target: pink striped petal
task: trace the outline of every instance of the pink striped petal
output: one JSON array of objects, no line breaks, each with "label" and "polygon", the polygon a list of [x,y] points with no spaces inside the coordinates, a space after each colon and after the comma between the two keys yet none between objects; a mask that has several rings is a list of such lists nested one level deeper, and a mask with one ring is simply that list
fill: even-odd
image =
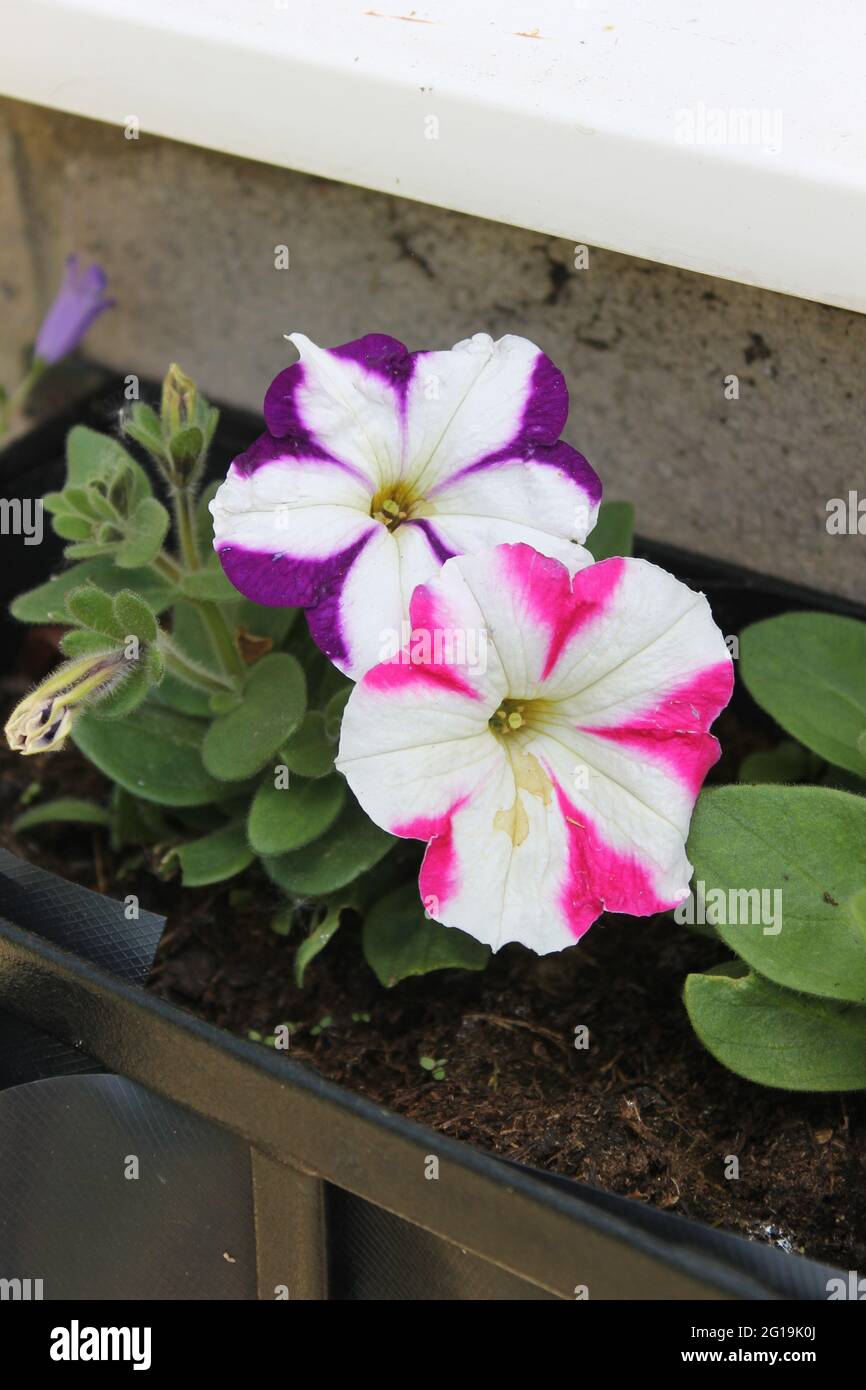
[{"label": "pink striped petal", "polygon": [[[673,907],[686,896],[692,870],[684,851],[692,808],[703,777],[719,749],[708,728],[731,694],[733,664],[704,598],[656,567],[635,559],[609,561],[574,571],[526,547],[509,545],[452,560],[412,598],[412,622],[433,633],[483,626],[490,640],[485,671],[469,671],[465,660],[442,647],[415,664],[402,656],[372,670],[357,686],[347,705],[338,763],[367,814],[394,833],[428,841],[419,888],[430,915],[497,948],[518,940],[543,954],[576,941],[605,909],[643,916]],[[503,703],[518,720],[508,733],[496,712]]]}]

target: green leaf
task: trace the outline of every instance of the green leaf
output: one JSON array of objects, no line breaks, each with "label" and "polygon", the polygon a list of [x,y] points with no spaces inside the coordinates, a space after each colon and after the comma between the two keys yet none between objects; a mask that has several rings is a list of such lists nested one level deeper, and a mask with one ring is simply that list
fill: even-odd
[{"label": "green leaf", "polygon": [[171,601],[173,592],[171,586],[149,569],[118,573],[110,557],[99,557],[71,566],[41,585],[19,596],[11,605],[10,612],[18,621],[37,624],[67,622],[66,598],[69,593],[84,584],[91,582],[107,592],[112,593],[129,586],[158,612],[163,611]]},{"label": "green leaf", "polygon": [[[172,616],[172,639],[192,661],[212,670],[214,664],[214,655],[210,638],[199,613],[192,603],[179,599],[174,606]],[[160,703],[184,713],[209,719],[212,713],[209,694],[168,673],[159,688],[158,697]]]},{"label": "green leaf", "polygon": [[99,770],[137,797],[166,806],[192,806],[210,803],[223,794],[224,789],[205,769],[201,760],[201,747],[205,726],[200,722],[147,701],[123,722],[99,719],[87,712],[73,726],[74,741]]},{"label": "green leaf", "polygon": [[242,823],[235,823],[221,828],[201,838],[177,847],[166,856],[166,863],[176,856],[180,863],[184,887],[198,887],[224,881],[239,873],[252,862],[254,855],[247,842]]},{"label": "green leaf", "polygon": [[67,595],[66,604],[69,613],[74,621],[100,634],[117,639],[124,637],[124,631],[115,614],[114,603],[111,596],[90,583],[72,591]]},{"label": "green leaf", "polygon": [[329,699],[325,705],[323,712],[325,721],[325,735],[335,746],[339,741],[343,713],[354,686],[348,682],[344,687],[336,691]]},{"label": "green leaf", "polygon": [[777,986],[753,972],[737,979],[727,972],[688,976],[683,994],[691,1023],[703,1044],[718,1061],[739,1075],[760,1084],[798,1091],[824,1091],[866,1088],[866,1008],[807,996]]},{"label": "green leaf", "polygon": [[65,547],[64,552],[65,559],[71,560],[85,560],[98,557],[104,557],[106,553],[106,543],[98,540],[72,544]]},{"label": "green leaf", "polygon": [[365,958],[384,987],[391,987],[408,977],[422,975],[442,968],[483,969],[490,959],[490,948],[458,929],[445,927],[427,917],[421,904],[417,884],[403,885],[378,902],[364,920],[362,941]]},{"label": "green leaf", "polygon": [[186,683],[167,673],[155,696],[159,703],[170,709],[198,718],[209,718],[211,712],[207,693]]},{"label": "green leaf", "polygon": [[163,453],[163,436],[159,417],[152,407],[144,403],[136,403],[132,408],[129,416],[122,420],[123,432],[148,451],[162,458]]},{"label": "green leaf", "polygon": [[71,541],[86,541],[91,537],[93,530],[93,522],[85,518],[65,512],[59,512],[54,514],[52,523],[55,533],[62,538]]},{"label": "green leaf", "polygon": [[150,644],[144,652],[143,660],[150,681],[158,686],[165,677],[165,660],[162,653],[156,645]]},{"label": "green leaf", "polygon": [[229,781],[247,778],[266,765],[300,723],[305,710],[305,683],[301,666],[287,653],[270,653],[252,668],[244,688],[242,703],[234,710],[214,721],[205,738],[203,752],[205,766],[213,775]]},{"label": "green leaf", "polygon": [[586,545],[596,561],[617,556],[631,556],[633,548],[634,505],[626,501],[610,501],[601,503],[597,524],[587,540]]},{"label": "green leaf", "polygon": [[145,667],[141,666],[126,676],[121,685],[98,701],[93,707],[93,715],[102,720],[124,719],[144,701],[151,687],[149,673]]},{"label": "green leaf", "polygon": [[210,564],[185,576],[181,583],[181,589],[185,596],[191,599],[213,602],[231,602],[237,599],[237,593],[218,564],[215,566]]},{"label": "green leaf", "polygon": [[60,491],[50,491],[43,494],[42,499],[43,510],[50,513],[61,512],[68,510],[64,492]]},{"label": "green leaf", "polygon": [[278,855],[301,847],[316,839],[333,824],[345,801],[346,785],[343,779],[337,776],[318,781],[291,781],[288,787],[281,789],[275,787],[273,777],[269,774],[256,792],[249,815],[248,836],[253,847],[260,855]]},{"label": "green leaf", "polygon": [[843,904],[866,883],[866,799],[846,792],[818,787],[767,786],[725,786],[703,793],[695,810],[687,852],[695,867],[695,881],[704,883],[708,912],[718,903],[724,918],[734,917],[738,921],[714,920],[718,935],[743,959],[774,982],[806,993],[866,1003],[866,942]]},{"label": "green leaf", "polygon": [[293,772],[303,777],[315,779],[325,777],[333,770],[335,746],[327,734],[325,715],[319,711],[309,711],[298,729],[280,751],[280,759]]},{"label": "green leaf", "polygon": [[738,779],[741,783],[758,784],[774,783],[778,784],[795,783],[815,778],[823,763],[801,745],[790,740],[783,740],[775,748],[749,753],[742,761],[738,770]]},{"label": "green leaf", "polygon": [[117,642],[111,643],[104,634],[88,630],[75,628],[67,631],[62,637],[59,644],[60,649],[65,656],[72,657],[79,657],[102,654],[109,650],[117,649]]},{"label": "green leaf", "polygon": [[67,484],[82,485],[105,476],[110,472],[126,469],[131,471],[134,481],[134,495],[136,499],[151,495],[152,489],[147,473],[119,442],[110,436],[83,426],[75,426],[67,437],[66,449],[67,467]]},{"label": "green leaf", "polygon": [[148,604],[130,589],[120,590],[113,600],[113,606],[116,624],[124,636],[135,636],[142,642],[155,642],[158,634],[158,626],[154,613]]},{"label": "green leaf", "polygon": [[785,614],[748,626],[740,636],[740,668],[745,684],[758,704],[769,713],[786,732],[826,760],[862,777],[866,776],[866,753],[857,744],[866,724],[866,623],[836,615],[806,612]]},{"label": "green leaf", "polygon": [[13,833],[18,833],[45,825],[61,822],[105,826],[109,824],[109,815],[105,808],[87,800],[69,797],[56,799],[36,805],[26,810],[12,822]]},{"label": "green leaf", "polygon": [[263,860],[264,866],[273,880],[287,892],[315,896],[331,893],[351,883],[357,876],[377,863],[396,842],[394,837],[379,829],[364,813],[353,798],[349,797],[340,815],[328,831],[305,848]]},{"label": "green leaf", "polygon": [[180,430],[171,438],[169,449],[173,463],[180,469],[187,469],[197,462],[204,447],[204,434],[197,426],[189,426]]},{"label": "green leaf", "polygon": [[116,784],[112,788],[110,806],[111,842],[113,849],[118,850],[130,845],[153,845],[169,839],[171,835],[170,827],[157,806],[132,796],[122,787]]},{"label": "green leaf", "polygon": [[[118,519],[118,514],[112,505],[95,484],[91,484],[85,489],[86,499],[91,512],[94,516],[102,520],[117,523]],[[67,488],[67,496],[71,490]]]},{"label": "green leaf", "polygon": [[314,928],[299,947],[295,955],[294,968],[295,981],[299,989],[303,987],[305,972],[312,960],[326,947],[340,926],[342,907],[335,907],[330,910],[320,924]]},{"label": "green leaf", "polygon": [[165,507],[153,497],[148,497],[139,502],[129,519],[129,531],[119,546],[115,558],[117,565],[124,569],[131,569],[150,564],[158,555],[169,527],[169,514]]},{"label": "green leaf", "polygon": [[[95,510],[87,488],[69,486],[64,489],[63,497],[67,507],[91,520],[95,520],[102,515]],[[99,495],[92,488],[89,492],[95,497]]]},{"label": "green leaf", "polygon": [[238,605],[237,622],[240,627],[257,636],[270,637],[276,647],[281,645],[290,631],[300,611],[296,608],[266,607],[244,597]]},{"label": "green leaf", "polygon": [[856,925],[866,940],[866,886],[856,892],[848,901],[847,909]]}]

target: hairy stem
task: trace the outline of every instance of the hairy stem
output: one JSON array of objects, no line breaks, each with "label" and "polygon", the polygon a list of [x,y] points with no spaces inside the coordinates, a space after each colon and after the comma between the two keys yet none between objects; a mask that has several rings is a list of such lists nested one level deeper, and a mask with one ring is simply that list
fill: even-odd
[{"label": "hairy stem", "polygon": [[185,683],[212,693],[232,690],[236,687],[233,682],[208,670],[185,655],[165,632],[161,630],[159,638],[159,648],[164,658],[167,671]]},{"label": "hairy stem", "polygon": [[207,629],[216,654],[225,672],[233,678],[233,685],[244,675],[246,669],[225,616],[217,604],[199,600],[195,605]]},{"label": "hairy stem", "polygon": [[184,564],[188,570],[196,570],[201,566],[196,531],[192,496],[188,488],[174,485],[171,490],[171,497],[179,545],[180,555]]}]

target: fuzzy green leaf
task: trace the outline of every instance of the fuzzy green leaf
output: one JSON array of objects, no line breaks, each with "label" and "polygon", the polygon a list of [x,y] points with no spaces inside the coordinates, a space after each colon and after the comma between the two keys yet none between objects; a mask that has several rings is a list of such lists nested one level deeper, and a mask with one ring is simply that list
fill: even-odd
[{"label": "fuzzy green leaf", "polygon": [[121,685],[98,701],[93,707],[92,714],[102,720],[124,719],[144,701],[151,687],[151,682],[147,669],[142,665],[125,677]]},{"label": "fuzzy green leaf", "polygon": [[84,629],[74,628],[64,633],[59,643],[60,649],[65,656],[72,658],[94,655],[100,655],[112,649],[117,649],[118,645],[116,641],[112,643],[104,634]]},{"label": "fuzzy green leaf", "polygon": [[110,472],[125,469],[130,470],[134,481],[133,494],[134,500],[139,500],[152,494],[150,481],[145,471],[118,441],[109,436],[84,426],[75,426],[67,437],[67,484],[84,485],[95,479],[102,478]]},{"label": "fuzzy green leaf", "polygon": [[154,642],[158,634],[158,625],[154,614],[147,602],[129,589],[119,591],[112,602],[116,624],[124,636],[130,635],[136,637],[142,642]]},{"label": "fuzzy green leaf", "polygon": [[757,703],[770,714],[786,732],[827,761],[866,778],[866,754],[857,743],[866,726],[866,623],[838,615],[805,612],[785,614],[748,626],[740,636],[740,669],[744,682]]},{"label": "fuzzy green leaf", "polygon": [[245,779],[266,765],[301,722],[305,707],[305,683],[302,669],[293,657],[285,653],[270,653],[252,668],[245,684],[242,702],[237,708],[215,720],[205,738],[203,752],[205,767],[215,776],[228,781]]},{"label": "fuzzy green leaf", "polygon": [[181,866],[184,887],[198,887],[224,881],[239,873],[251,863],[255,856],[247,843],[243,825],[238,822],[220,828],[201,838],[179,846],[166,857],[166,861],[176,857]]},{"label": "fuzzy green leaf", "polygon": [[238,605],[237,612],[237,622],[240,627],[256,636],[270,637],[276,648],[281,645],[294,625],[300,611],[296,608],[266,607],[243,597]]},{"label": "fuzzy green leaf", "polygon": [[91,584],[74,590],[67,595],[66,605],[69,613],[75,622],[100,634],[117,639],[123,637],[125,631],[115,615],[113,597]]},{"label": "fuzzy green leaf", "polygon": [[127,535],[119,546],[115,557],[117,565],[124,569],[131,569],[150,564],[159,553],[168,530],[170,521],[167,509],[153,497],[148,497],[139,502],[129,519]]},{"label": "fuzzy green leaf", "polygon": [[708,909],[714,909],[716,931],[731,949],[768,979],[795,990],[842,1000],[866,1002],[866,941],[843,904],[866,883],[866,798],[830,788],[768,786],[725,786],[704,793],[697,804],[688,844],[688,855],[695,867],[695,881],[704,883]]},{"label": "fuzzy green leaf", "polygon": [[135,796],[167,806],[191,806],[207,804],[219,798],[225,790],[204,768],[201,758],[201,745],[205,727],[202,723],[148,701],[126,719],[119,721],[99,719],[88,712],[73,725],[73,739],[88,758],[103,772]]},{"label": "fuzzy green leaf", "polygon": [[13,821],[12,830],[17,833],[60,822],[105,826],[109,824],[109,814],[104,807],[83,799],[68,797],[41,803],[27,809]]},{"label": "fuzzy green leaf", "polygon": [[210,564],[185,576],[181,585],[182,591],[187,598],[212,602],[231,602],[237,599],[237,592],[231,584],[220,567]]},{"label": "fuzzy green leaf", "polygon": [[52,523],[55,533],[63,539],[73,541],[87,541],[91,538],[94,523],[90,520],[67,512],[59,512],[54,514]]},{"label": "fuzzy green leaf", "polygon": [[445,927],[426,917],[416,883],[403,885],[379,901],[371,910],[364,921],[362,941],[365,958],[382,985],[389,988],[406,978],[445,968],[483,969],[491,958],[490,948],[458,929]]},{"label": "fuzzy green leaf", "polygon": [[132,408],[129,416],[123,419],[122,426],[124,433],[148,451],[161,458],[163,453],[163,439],[160,419],[152,407],[144,403],[136,403]]},{"label": "fuzzy green leaf", "polygon": [[866,1088],[866,1009],[860,1006],[807,996],[779,987],[755,973],[741,974],[727,968],[718,972],[688,976],[683,994],[691,1023],[703,1044],[718,1061],[739,1075],[759,1084],[797,1091],[828,1091]]},{"label": "fuzzy green leaf", "polygon": [[336,776],[318,781],[291,780],[287,788],[276,788],[272,774],[268,774],[256,793],[251,806],[248,825],[249,840],[256,852],[262,855],[277,855],[300,848],[319,837],[333,824],[345,801],[346,785],[343,779]]},{"label": "fuzzy green leaf", "polygon": [[69,486],[64,489],[63,497],[67,508],[91,520],[97,520],[102,514],[95,510],[91,496],[99,496],[92,488],[89,493],[86,488]]},{"label": "fuzzy green leaf", "polygon": [[394,837],[381,830],[364,813],[353,798],[349,797],[340,815],[328,831],[305,848],[263,860],[265,868],[274,881],[287,892],[315,896],[331,893],[351,883],[357,877],[378,862],[396,842]]},{"label": "fuzzy green leaf", "polygon": [[325,715],[319,711],[309,711],[298,729],[280,752],[280,759],[292,772],[304,777],[314,779],[326,777],[333,769],[336,746],[328,736]]},{"label": "fuzzy green leaf", "polygon": [[83,561],[66,569],[48,581],[16,598],[10,608],[13,617],[22,622],[38,624],[67,622],[66,596],[81,585],[91,582],[107,592],[113,593],[122,588],[130,587],[158,612],[163,611],[171,601],[173,591],[169,585],[152,571],[146,569],[119,573],[108,557]]}]

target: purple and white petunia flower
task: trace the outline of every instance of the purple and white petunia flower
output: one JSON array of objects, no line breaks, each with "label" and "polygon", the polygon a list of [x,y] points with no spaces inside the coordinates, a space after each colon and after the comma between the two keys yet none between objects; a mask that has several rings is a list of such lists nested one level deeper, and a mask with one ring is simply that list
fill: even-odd
[{"label": "purple and white petunia flower", "polygon": [[107,278],[102,268],[95,263],[86,269],[80,269],[77,256],[72,255],[67,258],[63,282],[39,330],[34,349],[34,357],[37,362],[52,365],[73,351],[79,344],[95,319],[116,302],[106,296]]},{"label": "purple and white petunia flower", "polygon": [[333,349],[321,349],[301,334],[290,334],[301,360],[277,376],[263,402],[267,432],[234,461],[212,504],[216,548],[226,574],[239,591],[263,605],[305,607],[314,641],[342,671],[356,678],[402,645],[411,594],[451,557],[508,542],[523,542],[576,568],[593,561],[582,545],[597,519],[602,486],[586,459],[559,438],[568,414],[568,393],[563,376],[537,346],[521,337],[476,335],[445,351],[410,352],[397,340],[377,333]]},{"label": "purple and white petunia flower", "polygon": [[579,940],[603,910],[643,916],[674,907],[687,897],[692,870],[684,851],[692,810],[705,775],[720,754],[709,728],[732,694],[732,660],[705,598],[648,561],[612,558],[577,572],[523,544],[506,544],[480,554],[453,559],[411,598],[412,647],[369,671],[353,690],[344,713],[338,765],[368,816],[395,835],[428,841],[419,886],[429,916],[497,948],[517,940],[543,955]]}]

